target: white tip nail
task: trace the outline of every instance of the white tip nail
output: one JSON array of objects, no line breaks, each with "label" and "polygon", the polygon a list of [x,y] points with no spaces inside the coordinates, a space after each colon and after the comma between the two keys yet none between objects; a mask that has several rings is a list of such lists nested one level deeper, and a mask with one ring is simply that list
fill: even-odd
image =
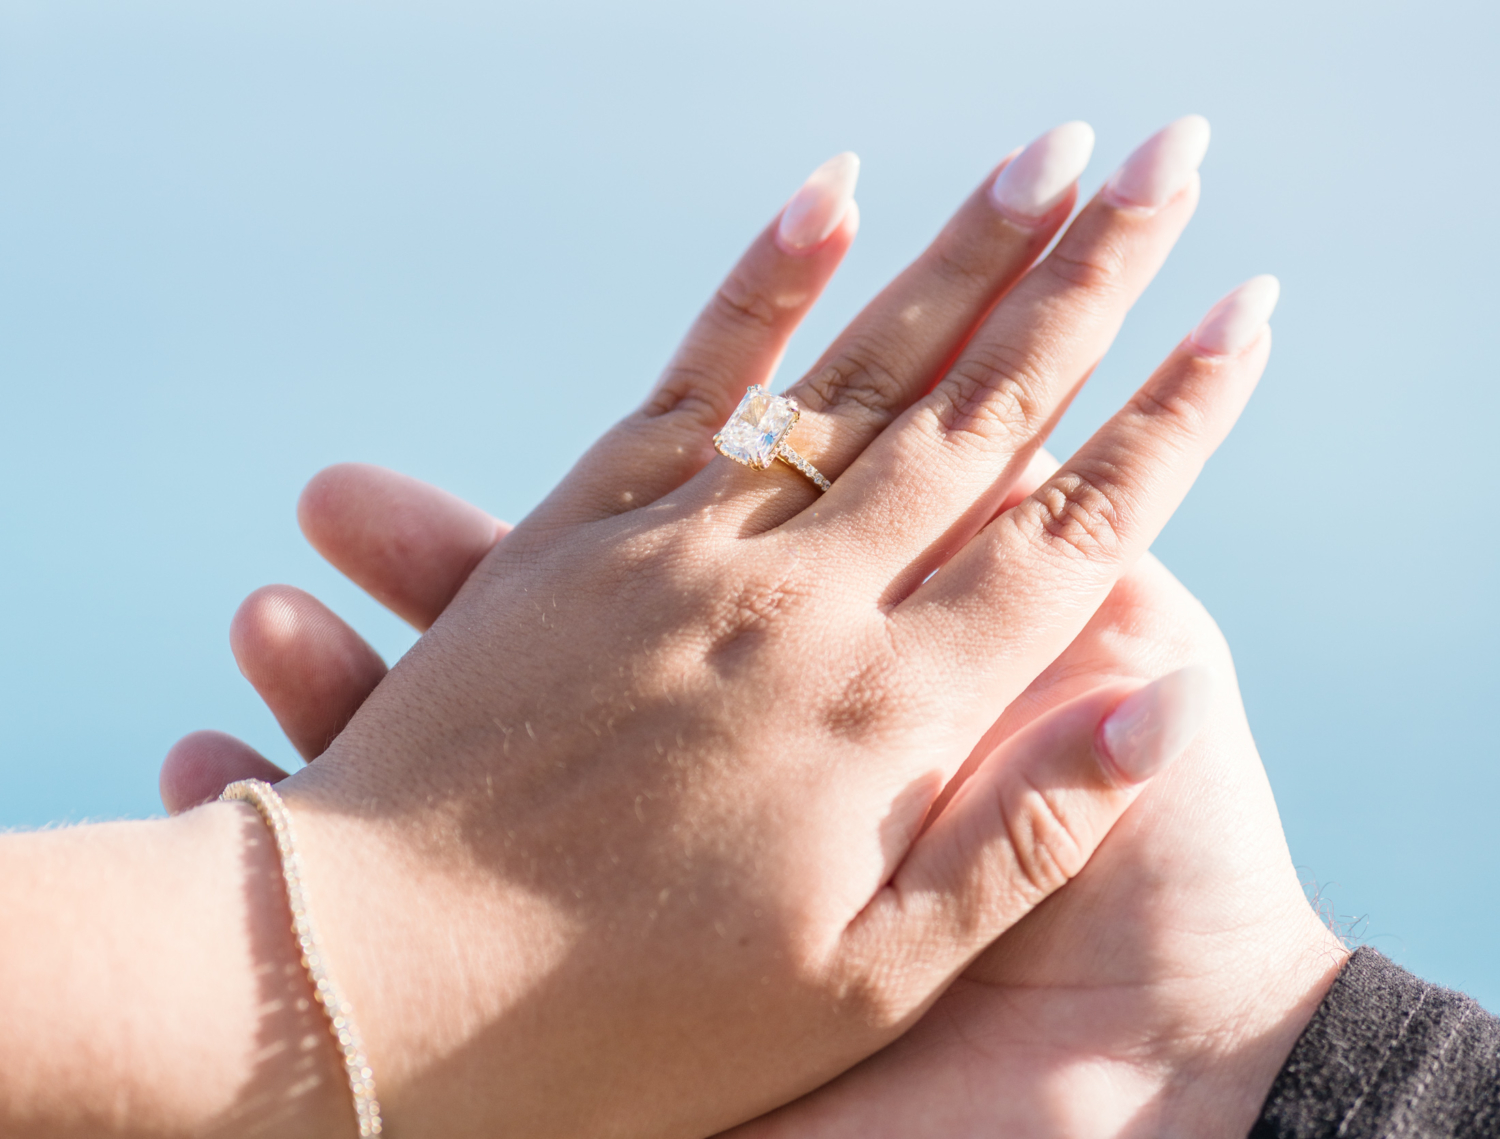
[{"label": "white tip nail", "polygon": [[1180,755],[1202,728],[1213,702],[1214,682],[1212,673],[1202,666],[1189,666],[1160,678],[1126,698],[1104,720],[1100,727],[1101,744],[1119,773],[1132,783],[1142,782],[1157,773]]},{"label": "white tip nail", "polygon": [[1158,132],[1136,149],[1111,178],[1105,187],[1105,196],[1118,204],[1142,208],[1157,208],[1167,203],[1183,189],[1201,164],[1209,145],[1210,129],[1208,121],[1200,115],[1188,115],[1173,122]]},{"label": "white tip nail", "polygon": [[819,245],[833,233],[843,219],[852,201],[860,166],[859,158],[850,151],[832,157],[813,172],[783,210],[777,234],[782,245],[794,251],[804,251]]},{"label": "white tip nail", "polygon": [[1201,352],[1211,355],[1234,355],[1248,347],[1256,340],[1267,323],[1279,299],[1280,286],[1277,277],[1262,275],[1253,278],[1236,288],[1213,306],[1190,336],[1190,340]]},{"label": "white tip nail", "polygon": [[1034,140],[1001,171],[991,189],[992,201],[1005,213],[1025,223],[1043,217],[1059,204],[1086,167],[1093,150],[1095,135],[1088,123],[1074,121],[1055,127]]}]

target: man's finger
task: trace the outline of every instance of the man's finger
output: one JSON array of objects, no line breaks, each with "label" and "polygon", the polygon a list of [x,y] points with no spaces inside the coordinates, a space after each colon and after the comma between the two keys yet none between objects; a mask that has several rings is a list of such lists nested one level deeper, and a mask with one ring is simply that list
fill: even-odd
[{"label": "man's finger", "polygon": [[227,784],[240,779],[254,778],[273,783],[285,778],[288,774],[239,739],[217,731],[205,730],[191,733],[180,740],[171,748],[163,762],[159,777],[159,791],[163,804],[170,813],[177,814],[217,798]]},{"label": "man's finger", "polygon": [[255,590],[241,605],[231,624],[231,647],[240,670],[253,685],[303,758],[310,760],[323,752],[387,673],[383,660],[354,630],[309,594],[290,586],[274,585]]},{"label": "man's finger", "polygon": [[449,493],[413,478],[371,464],[342,463],[319,472],[305,487],[298,504],[298,520],[308,540],[330,563],[385,606],[420,630],[426,630],[447,606],[477,564],[511,527]]}]

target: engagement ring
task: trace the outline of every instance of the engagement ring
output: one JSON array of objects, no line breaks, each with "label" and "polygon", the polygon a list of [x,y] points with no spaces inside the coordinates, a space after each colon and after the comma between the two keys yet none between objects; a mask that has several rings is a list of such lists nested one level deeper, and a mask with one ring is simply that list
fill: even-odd
[{"label": "engagement ring", "polygon": [[756,470],[765,471],[778,458],[800,472],[824,493],[832,484],[786,442],[786,437],[798,420],[801,411],[793,399],[772,394],[760,385],[752,385],[725,425],[712,439],[716,450],[729,459]]}]

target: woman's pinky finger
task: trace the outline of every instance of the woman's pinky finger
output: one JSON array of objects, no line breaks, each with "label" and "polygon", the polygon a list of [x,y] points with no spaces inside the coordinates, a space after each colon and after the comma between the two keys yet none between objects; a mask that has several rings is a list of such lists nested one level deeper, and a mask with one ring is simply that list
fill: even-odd
[{"label": "woman's pinky finger", "polygon": [[[1257,276],[1224,297],[1130,401],[1037,490],[985,527],[936,574],[896,608],[892,618],[973,676],[995,675],[995,654],[1004,652],[1007,676],[1035,675],[1073,639],[1119,579],[1149,547],[1188,492],[1204,463],[1231,429],[1263,371],[1270,349],[1269,317],[1280,291],[1276,279]],[[983,697],[1007,703],[1017,692],[984,690]]]},{"label": "woman's pinky finger", "polygon": [[569,516],[587,519],[639,507],[660,497],[692,477],[712,456],[711,436],[725,421],[749,385],[769,382],[795,329],[816,302],[855,238],[859,214],[853,196],[860,162],[854,154],[844,152],[817,168],[769,226],[758,236],[703,309],[643,406],[609,432],[585,455],[542,510],[564,509]]}]

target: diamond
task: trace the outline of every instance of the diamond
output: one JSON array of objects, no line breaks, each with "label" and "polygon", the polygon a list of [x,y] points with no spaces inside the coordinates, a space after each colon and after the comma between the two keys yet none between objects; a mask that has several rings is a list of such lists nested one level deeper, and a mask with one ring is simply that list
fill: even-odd
[{"label": "diamond", "polygon": [[775,459],[780,445],[797,420],[800,412],[793,400],[772,394],[760,385],[752,385],[724,427],[713,439],[718,452],[735,461],[759,470],[766,470]]}]

